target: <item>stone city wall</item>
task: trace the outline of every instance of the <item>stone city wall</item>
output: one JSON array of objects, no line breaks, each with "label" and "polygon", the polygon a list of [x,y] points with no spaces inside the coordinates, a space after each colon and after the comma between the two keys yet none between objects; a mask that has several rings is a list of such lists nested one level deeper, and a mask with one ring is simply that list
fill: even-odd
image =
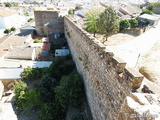
[{"label": "stone city wall", "polygon": [[38,35],[45,35],[55,33],[63,33],[64,31],[64,18],[60,16],[59,15],[58,11],[34,11],[35,18],[36,30]]},{"label": "stone city wall", "polygon": [[[121,108],[123,103],[125,100],[127,96],[131,95],[132,91],[134,91],[140,86],[143,79],[143,77],[140,73],[135,70],[131,68],[126,67],[126,63],[121,59],[115,56],[113,52],[107,50],[107,47],[93,37],[87,32],[80,27],[76,25],[74,21],[67,17],[64,17],[64,25],[65,35],[70,48],[71,53],[76,64],[77,68],[79,72],[83,77],[87,96],[88,101],[93,117],[94,120],[124,120],[119,117]],[[122,111],[121,114],[123,114]]]}]

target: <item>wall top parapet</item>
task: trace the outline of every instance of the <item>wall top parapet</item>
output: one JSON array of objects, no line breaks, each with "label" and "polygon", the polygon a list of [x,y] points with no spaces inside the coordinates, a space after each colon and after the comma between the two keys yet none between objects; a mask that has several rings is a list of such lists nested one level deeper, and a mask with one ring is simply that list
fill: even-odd
[{"label": "wall top parapet", "polygon": [[84,36],[86,37],[82,39],[85,40],[88,44],[88,46],[94,48],[96,54],[97,51],[99,55],[100,58],[101,56],[101,59],[105,59],[106,63],[107,63],[114,68],[116,73],[118,74],[116,75],[121,74],[122,76],[120,77],[127,76],[126,79],[133,79],[131,80],[132,82],[132,86],[130,87],[135,88],[136,88],[140,87],[141,83],[143,80],[144,76],[138,71],[133,68],[129,67],[126,66],[127,63],[122,59],[124,58],[121,58],[117,57],[115,53],[112,51],[107,49],[107,46],[106,46],[101,42],[94,37],[82,28],[78,26],[77,25],[73,20],[68,17],[65,16],[65,20],[66,18],[67,22],[72,23],[73,26],[81,35],[83,38]]}]

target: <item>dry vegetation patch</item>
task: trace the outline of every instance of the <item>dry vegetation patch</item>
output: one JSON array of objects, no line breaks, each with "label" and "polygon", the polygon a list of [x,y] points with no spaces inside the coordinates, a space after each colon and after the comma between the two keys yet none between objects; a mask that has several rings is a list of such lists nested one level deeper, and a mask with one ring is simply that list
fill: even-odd
[{"label": "dry vegetation patch", "polygon": [[109,37],[108,38],[107,42],[104,34],[96,34],[96,38],[102,42],[105,42],[103,43],[107,46],[114,46],[127,42],[132,39],[136,37],[136,35],[135,34],[127,33],[120,33],[113,35]]}]

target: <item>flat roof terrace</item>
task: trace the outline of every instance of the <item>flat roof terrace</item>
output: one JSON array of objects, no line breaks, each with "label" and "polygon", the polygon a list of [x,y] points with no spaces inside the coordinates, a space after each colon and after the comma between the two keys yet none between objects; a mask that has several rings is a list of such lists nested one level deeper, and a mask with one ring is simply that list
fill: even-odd
[{"label": "flat roof terrace", "polygon": [[19,36],[11,35],[12,36],[7,37],[9,36],[6,37],[6,36],[0,39],[0,57],[5,56],[3,55],[9,51],[7,49],[11,48],[10,47],[11,44],[13,47],[17,47],[22,45],[26,39],[27,38],[23,36]]}]

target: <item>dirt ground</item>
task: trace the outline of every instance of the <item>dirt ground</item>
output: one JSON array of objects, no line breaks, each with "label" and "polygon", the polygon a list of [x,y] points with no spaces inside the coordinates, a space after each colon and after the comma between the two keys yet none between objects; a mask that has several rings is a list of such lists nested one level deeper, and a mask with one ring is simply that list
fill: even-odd
[{"label": "dirt ground", "polygon": [[[160,59],[159,61],[160,55],[160,48],[159,50],[160,44],[160,36],[159,38],[160,30],[160,21],[159,24],[157,26],[150,29],[144,33],[138,36],[137,36],[133,34],[123,33],[119,33],[108,38],[108,40],[103,43],[106,45],[106,49],[113,51],[116,56],[119,57],[124,60],[127,64],[127,66],[135,68],[138,71],[142,74],[149,80],[157,84],[158,85],[160,85],[160,73],[159,75],[160,67],[159,69],[160,63]],[[105,40],[104,36],[97,34],[96,37],[98,40],[103,41]]]},{"label": "dirt ground", "polygon": [[127,33],[120,33],[113,35],[109,37],[108,36],[107,42],[105,36],[101,34],[96,34],[96,38],[102,42],[105,41],[104,44],[107,46],[113,46],[118,45],[124,43],[125,43],[136,37],[136,35],[135,34]]}]

